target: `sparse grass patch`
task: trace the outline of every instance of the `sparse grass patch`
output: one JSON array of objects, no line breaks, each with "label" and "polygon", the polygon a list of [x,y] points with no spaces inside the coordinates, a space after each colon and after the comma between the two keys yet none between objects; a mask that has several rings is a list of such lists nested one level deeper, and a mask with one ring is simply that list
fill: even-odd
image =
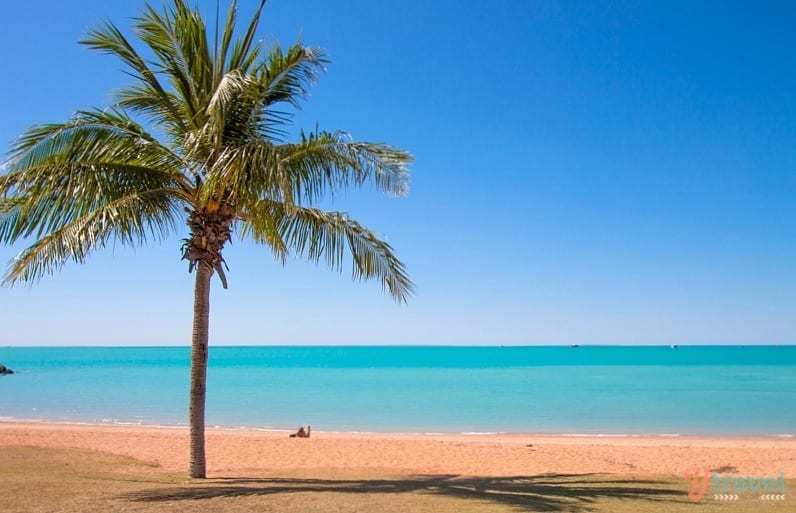
[{"label": "sparse grass patch", "polygon": [[[709,494],[701,504],[688,502],[686,482],[676,477],[617,476],[613,475],[547,475],[497,478],[481,478],[437,475],[431,476],[342,475],[325,472],[284,474],[259,478],[221,478],[189,481],[184,475],[166,472],[153,464],[121,456],[74,449],[47,449],[31,447],[0,448],[0,484],[3,512],[146,512],[161,511],[194,513],[198,511],[230,512],[420,512],[437,513],[514,512],[566,512],[665,513],[675,512],[718,513],[787,512],[793,510],[793,496],[784,502],[764,502],[753,496],[744,496],[737,502],[714,501]],[[788,491],[796,488],[796,480],[788,480]]]}]

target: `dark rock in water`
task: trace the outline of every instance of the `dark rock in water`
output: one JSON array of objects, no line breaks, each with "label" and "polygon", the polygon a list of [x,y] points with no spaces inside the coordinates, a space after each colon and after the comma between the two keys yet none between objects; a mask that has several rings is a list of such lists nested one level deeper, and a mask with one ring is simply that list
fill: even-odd
[{"label": "dark rock in water", "polygon": [[0,364],[0,375],[11,374],[15,373],[14,372],[14,371],[9,368],[6,367],[2,364]]}]

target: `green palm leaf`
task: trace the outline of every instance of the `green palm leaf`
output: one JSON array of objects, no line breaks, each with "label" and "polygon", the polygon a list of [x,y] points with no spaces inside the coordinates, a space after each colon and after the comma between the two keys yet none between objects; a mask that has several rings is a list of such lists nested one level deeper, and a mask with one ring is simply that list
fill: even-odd
[{"label": "green palm leaf", "polygon": [[346,260],[346,249],[351,256],[352,264],[352,276],[355,280],[376,278],[380,280],[383,288],[399,301],[404,302],[414,289],[414,285],[408,275],[404,265],[394,254],[391,246],[369,230],[343,212],[327,212],[316,208],[296,207],[288,208],[284,203],[262,200],[242,215],[244,221],[243,232],[251,235],[254,240],[270,247],[282,260],[291,252],[314,263],[323,262],[334,270],[342,271]]},{"label": "green palm leaf", "polygon": [[[31,282],[62,267],[69,260],[82,264],[88,255],[96,249],[104,247],[111,241],[127,246],[138,246],[152,239],[161,240],[177,227],[178,205],[174,191],[166,189],[156,189],[127,195],[104,203],[99,207],[75,218],[70,222],[52,223],[60,228],[48,230],[47,234],[39,237],[37,241],[18,255],[10,264],[4,283]],[[5,205],[0,200],[0,234],[6,225],[23,224],[26,219],[18,205]]]}]

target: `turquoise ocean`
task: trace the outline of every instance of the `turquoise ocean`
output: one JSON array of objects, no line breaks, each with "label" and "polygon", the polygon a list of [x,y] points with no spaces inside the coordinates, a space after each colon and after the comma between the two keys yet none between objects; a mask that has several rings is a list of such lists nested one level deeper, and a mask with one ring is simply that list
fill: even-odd
[{"label": "turquoise ocean", "polygon": [[[796,434],[796,346],[681,346],[677,348],[640,346],[524,347],[446,347],[442,346],[360,347],[322,347],[243,346],[210,348],[207,403],[207,425],[229,428],[290,429],[309,423],[317,430],[394,432],[531,433],[603,435],[638,434],[681,435],[746,435],[792,437]],[[186,347],[62,347],[32,348],[0,348],[0,361],[18,373],[0,377],[0,420],[22,419],[73,422],[182,426],[186,425],[190,350]]]}]

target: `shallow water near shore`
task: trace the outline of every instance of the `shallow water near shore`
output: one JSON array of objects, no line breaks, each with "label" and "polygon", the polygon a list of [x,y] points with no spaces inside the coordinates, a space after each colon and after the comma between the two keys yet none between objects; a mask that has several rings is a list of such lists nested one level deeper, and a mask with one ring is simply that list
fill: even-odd
[{"label": "shallow water near shore", "polygon": [[[796,431],[796,346],[682,346],[677,348],[636,346],[530,347],[320,347],[243,346],[211,347],[208,374],[207,426],[285,429],[308,423],[317,429],[345,431],[580,434],[594,436],[645,434],[676,435],[747,435],[793,437]],[[0,360],[18,374],[0,377],[0,418],[99,423],[181,425],[186,424],[190,350],[186,347],[135,347],[13,348],[0,348]]]}]

